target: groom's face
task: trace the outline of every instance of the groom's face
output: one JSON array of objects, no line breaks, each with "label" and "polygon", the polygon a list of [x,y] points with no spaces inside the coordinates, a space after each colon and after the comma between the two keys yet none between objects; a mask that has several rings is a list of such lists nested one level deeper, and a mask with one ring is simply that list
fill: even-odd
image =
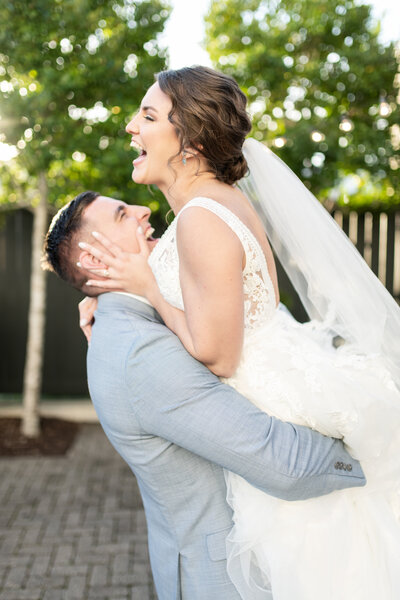
[{"label": "groom's face", "polygon": [[154,240],[151,236],[153,230],[149,222],[151,211],[147,206],[129,205],[119,200],[103,196],[99,196],[84,210],[85,229],[88,231],[97,231],[103,234],[125,251],[135,253],[139,252],[139,248],[136,234],[138,226],[141,226],[146,237],[150,252],[154,247],[158,240]]}]

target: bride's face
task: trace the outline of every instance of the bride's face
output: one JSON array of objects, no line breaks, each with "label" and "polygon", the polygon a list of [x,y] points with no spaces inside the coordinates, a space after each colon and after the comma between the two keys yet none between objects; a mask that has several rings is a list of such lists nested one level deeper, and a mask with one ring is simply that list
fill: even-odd
[{"label": "bride's face", "polygon": [[133,162],[133,168],[132,178],[136,183],[147,184],[154,184],[162,188],[174,181],[174,174],[169,165],[170,164],[176,172],[180,170],[182,162],[182,157],[171,158],[178,153],[180,146],[174,127],[167,118],[172,106],[170,98],[162,92],[157,82],[149,88],[143,99],[139,110],[126,127],[126,131],[132,136],[132,146],[139,150],[139,156]]}]

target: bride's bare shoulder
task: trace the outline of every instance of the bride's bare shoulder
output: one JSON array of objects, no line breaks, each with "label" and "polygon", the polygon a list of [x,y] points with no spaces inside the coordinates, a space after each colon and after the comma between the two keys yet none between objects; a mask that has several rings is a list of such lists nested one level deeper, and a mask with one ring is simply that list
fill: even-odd
[{"label": "bride's bare shoulder", "polygon": [[[177,221],[177,235],[178,243],[189,243],[192,247],[197,242],[210,245],[212,243],[220,247],[225,244],[238,246],[238,241],[231,228],[222,214],[218,210],[213,210],[219,203],[210,198],[205,198],[206,202],[202,204],[189,204],[181,213]],[[211,207],[209,202],[211,199]]]}]

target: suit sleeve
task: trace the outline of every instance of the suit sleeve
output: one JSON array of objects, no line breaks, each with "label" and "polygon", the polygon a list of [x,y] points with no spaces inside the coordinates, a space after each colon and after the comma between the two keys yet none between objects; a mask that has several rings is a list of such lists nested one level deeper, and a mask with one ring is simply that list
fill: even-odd
[{"label": "suit sleeve", "polygon": [[270,495],[288,500],[299,500],[323,495],[338,489],[365,485],[365,479],[360,464],[348,454],[341,441],[330,438],[308,428],[280,421],[259,410],[245,398],[228,385],[224,384],[205,367],[184,350],[178,338],[161,325],[150,327],[128,355],[125,367],[125,383],[136,415],[146,433],[162,437],[200,456],[242,476],[252,484]]}]

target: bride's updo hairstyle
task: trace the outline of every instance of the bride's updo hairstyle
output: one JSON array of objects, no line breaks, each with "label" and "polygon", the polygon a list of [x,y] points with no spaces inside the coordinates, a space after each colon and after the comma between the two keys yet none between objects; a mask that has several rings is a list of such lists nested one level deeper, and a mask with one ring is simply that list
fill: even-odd
[{"label": "bride's updo hairstyle", "polygon": [[251,122],[246,110],[246,98],[233,78],[209,68],[200,66],[164,71],[155,76],[160,88],[171,99],[172,107],[168,117],[174,126],[180,143],[180,153],[185,149],[195,149],[204,156],[212,173],[221,181],[231,185],[243,177],[248,169],[246,161],[242,153],[242,145],[251,128]]}]

